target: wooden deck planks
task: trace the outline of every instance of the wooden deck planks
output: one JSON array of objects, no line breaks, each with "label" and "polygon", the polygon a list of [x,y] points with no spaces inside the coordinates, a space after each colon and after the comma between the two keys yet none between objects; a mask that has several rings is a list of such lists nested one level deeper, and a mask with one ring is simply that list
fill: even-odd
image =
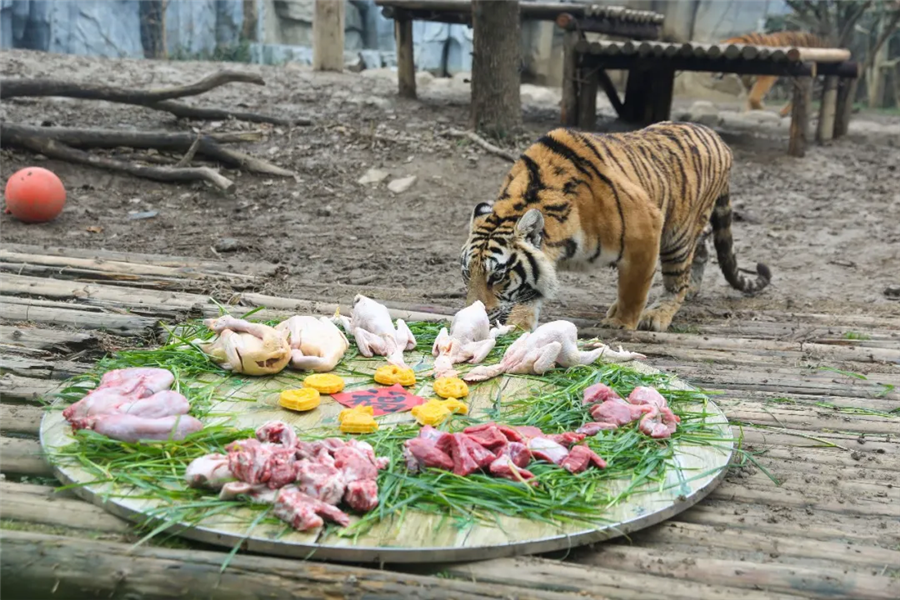
[{"label": "wooden deck planks", "polygon": [[[446,566],[440,573],[485,588],[484,594],[521,594],[524,584],[535,584],[537,597],[560,597],[571,592],[614,598],[660,597],[701,599],[764,598],[894,598],[900,596],[900,490],[900,362],[900,318],[758,312],[724,319],[708,318],[689,333],[653,334],[627,342],[629,348],[647,353],[651,363],[704,388],[723,392],[716,400],[734,422],[743,425],[744,445],[756,462],[745,460],[707,500],[672,520],[622,541],[581,549],[561,561],[535,557]],[[214,306],[195,286],[206,277],[241,283],[254,275],[237,273],[233,266],[188,258],[96,253],[55,248],[42,255],[32,248],[3,246],[0,262],[64,268],[69,256],[76,258],[80,281],[3,273],[0,277],[0,469],[8,480],[49,476],[36,439],[39,397],[52,391],[64,377],[84,370],[102,349],[96,342],[104,330],[131,337],[144,336],[158,323],[209,313]],[[51,493],[50,487],[0,481],[5,522],[57,527],[82,540],[88,530],[121,535],[134,530],[114,516],[74,498]],[[134,273],[158,282],[165,276],[192,283],[164,281],[177,292],[151,286],[121,287],[108,273]],[[427,590],[447,588],[447,597],[465,597],[473,588],[460,589],[454,579],[422,577]],[[41,534],[3,531],[4,540],[23,548],[44,546]],[[313,307],[313,299],[281,300],[281,311]],[[389,570],[384,576],[395,583],[411,576]],[[247,306],[272,299],[244,294]],[[99,257],[114,264],[97,268],[91,261]],[[865,375],[863,380],[821,367]],[[846,339],[847,332],[855,332],[866,339]],[[275,564],[278,559],[258,558],[261,563]],[[759,466],[778,480],[777,486]]]}]

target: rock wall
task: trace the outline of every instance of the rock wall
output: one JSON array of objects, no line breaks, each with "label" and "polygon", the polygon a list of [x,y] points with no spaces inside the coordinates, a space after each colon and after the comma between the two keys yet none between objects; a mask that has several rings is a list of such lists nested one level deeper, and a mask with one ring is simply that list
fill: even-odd
[{"label": "rock wall", "polygon": [[[311,64],[311,47],[314,0],[169,0],[165,5],[165,43],[168,56],[175,58],[208,57],[218,49],[239,47],[243,41],[249,45],[249,60],[273,64],[289,61]],[[141,0],[0,0],[0,47],[33,49],[53,52],[116,57],[141,57],[149,54],[141,35]],[[666,15],[665,35],[674,40],[716,41],[734,34],[758,30],[767,15],[787,12],[785,0],[593,0],[593,3],[626,5],[634,8],[655,10]],[[345,0],[345,45],[348,63],[357,68],[376,68],[396,66],[393,22],[383,17],[373,0]],[[472,30],[466,26],[417,21],[413,26],[414,49],[417,68],[441,77],[471,70]],[[559,86],[562,56],[562,31],[551,22],[529,22],[522,25],[524,80],[545,85]],[[253,9],[254,15],[244,15],[245,9]]]}]

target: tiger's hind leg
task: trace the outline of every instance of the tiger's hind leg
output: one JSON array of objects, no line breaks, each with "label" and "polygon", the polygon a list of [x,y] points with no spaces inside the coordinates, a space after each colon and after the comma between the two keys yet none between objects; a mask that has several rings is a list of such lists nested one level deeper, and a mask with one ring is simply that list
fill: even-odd
[{"label": "tiger's hind leg", "polygon": [[[683,304],[692,285],[694,269],[694,256],[699,244],[689,242],[680,248],[666,248],[660,253],[661,265],[665,290],[659,299],[642,313],[638,329],[663,332],[667,330],[676,314]],[[702,267],[700,275],[702,278]]]},{"label": "tiger's hind leg", "polygon": [[748,100],[750,110],[762,110],[764,106],[762,101],[777,81],[779,76],[759,76],[751,89]]},{"label": "tiger's hind leg", "polygon": [[711,226],[707,226],[704,230],[699,239],[695,248],[693,260],[691,266],[690,285],[685,300],[692,300],[699,294],[705,269],[709,259],[709,251],[707,245],[707,240],[712,232]]}]

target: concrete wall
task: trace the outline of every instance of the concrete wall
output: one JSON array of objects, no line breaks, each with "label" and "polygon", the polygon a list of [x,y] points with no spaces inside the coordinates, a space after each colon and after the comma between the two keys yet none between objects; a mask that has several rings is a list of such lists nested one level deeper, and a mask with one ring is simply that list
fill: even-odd
[{"label": "concrete wall", "polygon": [[[144,57],[140,31],[140,0],[0,0],[0,48],[27,48],[54,52],[117,57]],[[673,40],[715,41],[737,33],[758,30],[767,14],[783,14],[787,9],[784,0],[629,0],[611,1],[593,0],[593,3],[622,5],[661,12],[666,15],[665,35]],[[209,56],[218,47],[233,47],[240,44],[244,21],[245,0],[169,0],[166,5],[166,47],[170,57]],[[293,60],[310,65],[314,0],[249,0],[257,19],[252,41],[248,40],[251,60],[275,64]],[[395,66],[394,22],[384,18],[373,0],[345,0],[347,60],[362,60],[360,69]],[[413,33],[417,68],[441,76],[471,70],[472,32],[467,26],[416,21]],[[525,81],[546,85],[560,85],[562,31],[549,22],[524,22],[522,42]]]}]

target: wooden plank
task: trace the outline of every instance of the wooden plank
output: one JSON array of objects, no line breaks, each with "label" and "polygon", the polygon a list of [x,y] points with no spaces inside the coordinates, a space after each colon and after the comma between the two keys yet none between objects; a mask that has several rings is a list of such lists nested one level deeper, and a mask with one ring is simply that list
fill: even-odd
[{"label": "wooden plank", "polygon": [[443,567],[444,572],[461,579],[501,585],[526,585],[533,588],[557,590],[570,593],[570,597],[583,594],[588,590],[616,600],[666,599],[673,600],[791,600],[800,596],[773,593],[766,591],[750,591],[725,585],[712,585],[674,579],[654,574],[608,568],[601,564],[592,564],[589,568],[568,562],[553,561],[529,557],[521,557],[450,565]]},{"label": "wooden plank", "polygon": [[[181,597],[223,600],[254,600],[299,598],[329,600],[336,598],[414,598],[441,600],[505,599],[511,596],[524,600],[563,600],[568,595],[516,586],[506,586],[315,562],[235,555],[223,573],[224,553],[195,550],[178,550],[156,547],[138,546],[13,531],[0,531],[3,550],[2,573],[4,596],[37,598],[52,597],[57,600],[81,600],[86,597],[159,599]],[[588,591],[584,597],[600,598]]]},{"label": "wooden plank", "polygon": [[412,19],[397,19],[394,25],[397,54],[398,74],[398,92],[401,97],[415,99],[417,94],[416,87]]},{"label": "wooden plank", "polygon": [[93,335],[88,333],[56,330],[34,327],[0,325],[0,344],[45,350],[73,352],[79,350],[97,346],[100,341]]},{"label": "wooden plank", "polygon": [[0,376],[0,394],[4,403],[15,402],[34,404],[40,404],[43,397],[48,395],[58,389],[59,385],[58,381],[23,376],[7,373]]},{"label": "wooden plank", "polygon": [[86,372],[92,367],[88,364],[62,360],[45,361],[27,358],[0,355],[0,374],[10,373],[17,376],[44,379],[62,380]]},{"label": "wooden plank", "polygon": [[38,433],[43,412],[41,408],[35,406],[0,404],[0,431],[7,433],[25,434],[36,437]]},{"label": "wooden plank", "polygon": [[772,507],[784,507],[799,508],[851,516],[860,516],[868,518],[881,518],[887,520],[900,518],[900,508],[896,504],[869,502],[861,502],[850,503],[845,501],[819,500],[815,498],[807,497],[796,491],[784,490],[773,485],[766,489],[752,489],[726,481],[709,495],[710,499],[737,503],[762,504]]},{"label": "wooden plank", "polygon": [[2,460],[0,464],[0,473],[9,474],[52,477],[53,473],[51,468],[43,458],[43,453],[40,443],[34,440],[7,437],[3,436],[0,440],[0,456]]},{"label": "wooden plank", "polygon": [[0,481],[0,497],[2,501],[4,519],[57,527],[63,527],[110,533],[123,533],[137,531],[132,525],[110,514],[100,507],[74,498],[56,493],[52,487]]},{"label": "wooden plank", "polygon": [[811,98],[812,79],[808,77],[794,77],[793,82],[793,95],[788,155],[800,158],[804,157],[808,143],[809,113]]},{"label": "wooden plank", "polygon": [[342,72],[344,65],[345,10],[344,3],[331,0],[315,0],[313,26],[313,70],[318,71],[331,71]]},{"label": "wooden plank", "polygon": [[14,322],[28,322],[76,327],[82,330],[91,329],[110,332],[115,334],[142,337],[151,333],[157,319],[117,314],[89,312],[82,310],[70,310],[20,304],[12,304],[5,301],[0,304],[0,319],[4,319]]},{"label": "wooden plank", "polygon": [[701,566],[691,554],[632,547],[619,544],[609,544],[597,548],[596,552],[582,558],[586,564],[597,564],[607,568],[619,569],[626,573],[650,573],[679,580],[716,585],[731,586],[777,593],[793,594],[810,598],[823,597],[851,600],[895,600],[900,594],[900,580],[887,576],[872,575],[867,573],[856,573],[848,577],[837,577],[833,571],[770,563],[765,564],[705,557]]}]

